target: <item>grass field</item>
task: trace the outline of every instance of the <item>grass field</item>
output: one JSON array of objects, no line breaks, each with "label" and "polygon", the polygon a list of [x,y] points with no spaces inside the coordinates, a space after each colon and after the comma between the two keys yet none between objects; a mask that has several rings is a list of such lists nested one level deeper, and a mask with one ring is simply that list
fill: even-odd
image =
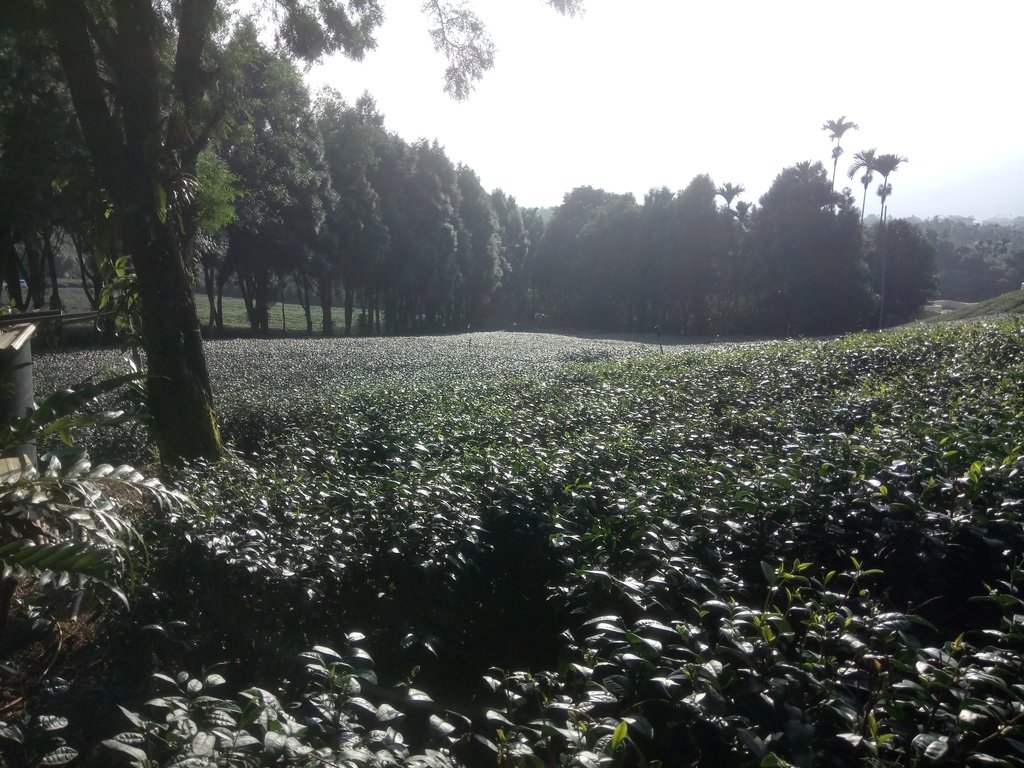
[{"label": "grass field", "polygon": [[[301,304],[285,302],[272,302],[268,313],[271,335],[278,332],[292,335],[305,333],[306,329],[305,313]],[[222,304],[225,328],[231,330],[248,330],[250,326],[244,302],[240,297],[224,296]],[[210,315],[209,303],[204,292],[196,295],[198,314],[204,326],[208,323]],[[314,335],[322,333],[322,312],[319,305],[313,296],[314,306],[310,309]],[[335,306],[332,313],[336,333],[344,329],[344,308]],[[357,308],[353,315],[353,332],[356,333],[361,311]]]},{"label": "grass field", "polygon": [[[296,303],[283,303],[283,312],[281,302],[272,302],[269,314],[271,332],[285,332],[289,335],[302,334],[306,329],[305,313],[301,305]],[[67,313],[89,312],[91,308],[80,281],[68,278],[61,278],[58,282],[62,301]],[[250,328],[245,308],[244,301],[239,297],[223,296],[224,328],[233,331],[246,331]],[[205,326],[209,320],[209,305],[205,293],[201,291],[196,294],[197,309],[201,323]],[[314,334],[320,334],[322,330],[322,315],[318,304],[312,308],[313,330]],[[343,328],[344,314],[344,307],[334,307],[334,318],[336,329]],[[358,308],[353,317],[353,324],[358,323],[359,313]]]},{"label": "grass field", "polygon": [[[951,310],[942,302],[934,302],[928,309],[933,313],[926,316],[922,321],[930,323],[989,317],[1001,314],[1024,314],[1024,291],[1014,291],[992,299],[959,307]],[[292,336],[303,336],[306,331],[305,314],[301,304],[272,302],[269,314],[271,333]],[[230,332],[245,332],[250,328],[244,302],[240,297],[223,296],[224,327]],[[66,312],[86,312],[91,310],[79,280],[64,278],[59,281],[62,299]],[[210,318],[209,305],[205,293],[201,291],[196,296],[197,308],[201,324],[206,326]],[[315,305],[312,310],[313,335],[322,334],[322,316],[319,306]],[[344,312],[343,307],[335,307],[333,314],[336,332],[343,330]],[[357,307],[353,317],[353,333],[359,334],[360,311]]]}]

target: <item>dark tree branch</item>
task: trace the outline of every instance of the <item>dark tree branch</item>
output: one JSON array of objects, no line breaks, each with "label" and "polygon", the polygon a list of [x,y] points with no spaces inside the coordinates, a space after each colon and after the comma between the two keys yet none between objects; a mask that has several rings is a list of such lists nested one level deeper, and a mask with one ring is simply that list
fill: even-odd
[{"label": "dark tree branch", "polygon": [[200,116],[200,107],[208,91],[212,75],[203,69],[203,57],[211,38],[211,32],[216,10],[216,0],[183,0],[178,15],[178,36],[173,78],[175,93],[178,102],[168,125],[167,150],[183,150],[180,159],[183,170],[193,174],[197,157],[207,145],[223,114],[221,110],[203,120]]},{"label": "dark tree branch", "polygon": [[[132,175],[141,182],[150,183],[162,153],[161,86],[158,57],[161,47],[158,37],[160,22],[149,0],[114,0],[114,9],[117,26],[119,56],[113,63],[119,86],[119,100],[123,111],[126,159],[142,172]],[[144,199],[152,197],[155,190],[132,189],[132,195],[142,195]]]},{"label": "dark tree branch", "polygon": [[174,82],[178,95],[187,110],[191,110],[206,93],[207,79],[202,67],[202,58],[209,39],[216,8],[216,0],[182,0],[178,16],[178,37],[175,61]]},{"label": "dark tree branch", "polygon": [[58,55],[64,70],[72,100],[82,133],[103,182],[115,194],[124,197],[123,170],[125,146],[118,122],[111,112],[105,87],[99,73],[92,41],[87,30],[94,25],[94,21],[81,0],[47,0],[47,23],[57,42]]},{"label": "dark tree branch", "polygon": [[570,17],[574,17],[583,14],[584,8],[584,0],[546,0],[548,4],[559,13]]},{"label": "dark tree branch", "polygon": [[421,9],[433,20],[433,26],[429,30],[435,49],[446,57],[449,63],[445,73],[445,91],[458,101],[468,97],[475,84],[494,63],[495,46],[480,19],[462,1],[457,4],[436,0],[426,0]]}]

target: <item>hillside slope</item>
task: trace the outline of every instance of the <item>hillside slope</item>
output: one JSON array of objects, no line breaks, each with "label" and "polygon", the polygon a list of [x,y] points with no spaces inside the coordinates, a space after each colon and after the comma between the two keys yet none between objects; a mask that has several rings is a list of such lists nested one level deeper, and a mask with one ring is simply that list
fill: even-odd
[{"label": "hillside slope", "polygon": [[940,322],[988,317],[1003,314],[1024,314],[1024,290],[1009,292],[985,301],[971,304],[967,304],[957,309],[928,317],[925,322]]}]

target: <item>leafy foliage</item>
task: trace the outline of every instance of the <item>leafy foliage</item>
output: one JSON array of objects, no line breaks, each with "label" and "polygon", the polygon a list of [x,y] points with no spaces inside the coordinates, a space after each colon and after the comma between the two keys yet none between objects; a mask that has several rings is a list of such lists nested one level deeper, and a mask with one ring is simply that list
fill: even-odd
[{"label": "leafy foliage", "polygon": [[[223,698],[216,693],[228,682],[216,672],[197,679],[184,672],[172,677],[158,673],[153,678],[166,692],[144,704],[149,711],[167,714],[151,719],[122,708],[122,714],[134,728],[102,742],[109,754],[127,758],[128,764],[142,768],[156,764],[209,766],[231,764],[317,766],[342,764],[353,766],[402,765],[419,768],[449,768],[454,763],[436,750],[413,756],[398,729],[406,715],[386,703],[372,704],[363,686],[376,687],[371,657],[355,645],[363,636],[353,633],[348,636],[349,647],[344,655],[322,645],[302,654],[295,701],[283,701],[269,691],[254,687],[242,691],[232,698]],[[430,700],[422,693],[410,689],[407,701]]]},{"label": "leafy foliage", "polygon": [[[132,372],[124,375],[101,378],[96,377],[54,390],[43,402],[9,425],[0,434],[0,453],[9,454],[25,443],[45,440],[54,434],[66,444],[71,445],[71,429],[98,424],[117,425],[139,416],[138,403],[133,406],[131,397],[127,394],[132,384],[136,384],[141,377],[138,373]],[[112,402],[108,398],[103,406],[100,399],[119,391],[122,395]]]},{"label": "leafy foliage", "polygon": [[1024,280],[1024,219],[978,222],[971,218],[950,216],[931,218],[919,223],[928,238],[936,246],[939,281],[939,295],[947,299],[971,302],[982,301],[1019,288]]},{"label": "leafy foliage", "polygon": [[[113,582],[125,567],[128,543],[134,532],[124,516],[118,494],[137,493],[150,497],[159,504],[182,509],[190,504],[184,496],[143,475],[130,466],[93,465],[81,451],[73,465],[65,469],[57,455],[45,454],[43,472],[30,462],[0,477],[0,633],[5,630],[15,588],[23,580],[31,576],[34,593],[46,588],[82,588],[93,582],[101,583],[125,602],[125,596]],[[139,379],[133,374],[95,382],[83,382],[74,388],[56,392],[36,408],[14,422],[2,437],[0,449],[8,453],[20,444],[57,435],[71,445],[71,429],[89,425],[121,423],[131,414],[122,410],[90,412],[87,407],[101,397]]]},{"label": "leafy foliage", "polygon": [[[182,509],[191,504],[184,496],[128,466],[94,465],[78,450],[78,460],[65,470],[56,454],[43,455],[44,471],[25,461],[20,470],[8,470],[0,479],[0,640],[5,653],[17,647],[16,642],[8,645],[11,614],[30,620],[32,631],[59,623],[55,616],[65,604],[71,604],[70,619],[75,621],[84,590],[99,585],[127,606],[127,599],[118,582],[133,565],[132,542],[138,537],[125,512],[126,501],[137,503],[139,498],[151,499],[160,509]],[[6,719],[0,721],[0,766],[63,765],[75,761],[80,753],[68,744],[63,733],[70,721],[64,716],[51,714],[52,699],[68,691],[69,683],[58,676],[48,677],[49,665],[40,679],[34,679],[12,658],[1,663],[3,690],[21,689],[22,695],[14,701],[4,701],[0,712]],[[0,438],[0,450],[8,453],[22,443],[58,435],[70,445],[70,429],[88,425],[121,423],[130,413],[90,408],[100,398],[139,380],[136,374],[96,382],[84,382],[74,388],[55,392],[40,406],[14,422]]]},{"label": "leafy foliage", "polygon": [[[431,340],[380,342],[382,369],[336,382],[328,344],[259,347],[276,377],[247,367],[247,386],[229,385],[231,364],[219,369],[228,436],[248,459],[217,467],[194,467],[179,480],[199,504],[147,522],[153,566],[147,576],[158,610],[164,644],[156,704],[125,702],[132,730],[116,738],[159,765],[226,760],[240,742],[239,761],[418,762],[506,765],[1018,765],[1024,694],[1020,688],[1024,478],[1023,326],[1010,319],[997,324],[953,325],[832,341],[679,349],[666,357],[630,344],[628,361],[535,367],[519,375],[486,362],[513,354],[521,366],[544,337],[499,334]],[[218,675],[250,687],[209,691],[215,661]],[[475,376],[458,374],[458,360],[484,364]],[[574,342],[585,359],[594,342]],[[181,668],[208,671],[174,677]]]}]

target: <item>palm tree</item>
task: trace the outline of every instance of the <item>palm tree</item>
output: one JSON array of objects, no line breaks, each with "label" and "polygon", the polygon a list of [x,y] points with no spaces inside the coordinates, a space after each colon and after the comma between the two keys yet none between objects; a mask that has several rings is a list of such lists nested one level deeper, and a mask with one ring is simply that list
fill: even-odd
[{"label": "palm tree", "polygon": [[745,201],[741,201],[737,203],[736,214],[736,218],[742,229],[745,230],[750,218],[751,213],[753,209],[753,204]]},{"label": "palm tree", "polygon": [[726,203],[726,207],[730,209],[732,200],[743,193],[745,189],[744,185],[734,185],[731,183],[727,182],[717,188],[716,193],[719,196],[723,197]]},{"label": "palm tree", "polygon": [[832,153],[834,164],[832,179],[832,187],[834,191],[834,185],[836,170],[839,158],[843,152],[841,145],[842,136],[850,129],[858,129],[858,125],[851,121],[845,121],[845,115],[835,120],[828,120],[823,124],[822,129],[830,132],[830,139],[836,143]]},{"label": "palm tree", "polygon": [[854,155],[854,161],[851,165],[848,171],[848,178],[853,179],[857,172],[863,170],[865,174],[860,178],[864,188],[862,207],[861,224],[863,225],[866,207],[866,197],[869,186],[873,180],[873,173],[876,169],[876,149],[872,148],[873,149],[863,150]]},{"label": "palm tree", "polygon": [[886,200],[891,194],[892,190],[891,186],[888,182],[888,178],[891,173],[898,169],[901,164],[908,162],[907,158],[894,154],[883,154],[875,157],[873,170],[882,176],[882,183],[878,189],[878,194],[881,199],[881,222],[884,223],[886,211]]},{"label": "palm tree", "polygon": [[879,229],[881,271],[880,280],[879,329],[881,330],[884,326],[886,291],[886,235],[884,226],[886,218],[886,201],[892,192],[892,188],[888,181],[889,175],[897,169],[902,163],[908,162],[907,158],[894,154],[882,154],[875,158],[874,170],[882,176],[882,182],[878,188],[878,194],[881,199],[881,205]]}]

